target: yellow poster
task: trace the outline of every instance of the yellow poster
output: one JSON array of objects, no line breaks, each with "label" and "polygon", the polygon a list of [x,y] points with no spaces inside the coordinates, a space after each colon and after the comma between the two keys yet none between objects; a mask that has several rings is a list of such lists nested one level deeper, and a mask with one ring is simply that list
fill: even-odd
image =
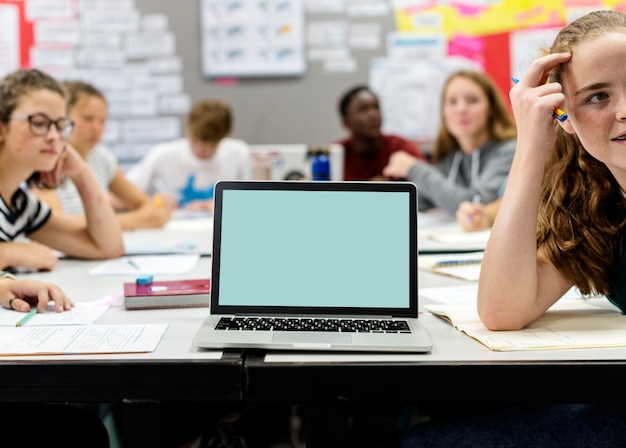
[{"label": "yellow poster", "polygon": [[576,17],[592,10],[603,9],[626,9],[626,1],[622,0],[508,0],[492,1],[461,0],[441,2],[416,2],[413,6],[411,2],[403,1],[401,6],[394,11],[398,30],[403,31],[432,33],[436,32],[443,33],[447,36],[462,35],[478,37],[502,33],[520,29],[561,26]]}]

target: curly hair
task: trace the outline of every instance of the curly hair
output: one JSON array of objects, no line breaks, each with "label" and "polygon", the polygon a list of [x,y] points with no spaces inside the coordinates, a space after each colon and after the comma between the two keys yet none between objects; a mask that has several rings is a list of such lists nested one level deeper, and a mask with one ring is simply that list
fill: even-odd
[{"label": "curly hair", "polygon": [[[609,294],[609,274],[616,252],[621,249],[621,232],[626,222],[625,210],[626,201],[619,185],[604,163],[597,160],[587,152],[576,135],[566,133],[559,125],[555,124],[557,130],[555,146],[548,159],[543,180],[540,199],[537,240],[540,253],[552,262],[566,278],[570,279],[583,294]],[[593,11],[568,25],[559,32],[551,48],[543,53],[572,52],[577,44],[594,39],[605,34],[618,31],[626,33],[626,16],[618,11]],[[550,81],[561,83],[565,92],[567,85],[563,83],[561,66],[550,72]]]},{"label": "curly hair", "polygon": [[460,77],[465,78],[473,82],[479,86],[487,97],[490,109],[490,113],[488,123],[490,137],[498,141],[515,138],[517,134],[515,121],[508,108],[504,99],[494,83],[489,76],[481,72],[470,70],[460,70],[451,74],[445,81],[441,97],[441,125],[435,141],[432,161],[435,163],[454,151],[459,145],[457,140],[450,132],[444,122],[443,117],[443,107],[446,91],[451,81]]}]

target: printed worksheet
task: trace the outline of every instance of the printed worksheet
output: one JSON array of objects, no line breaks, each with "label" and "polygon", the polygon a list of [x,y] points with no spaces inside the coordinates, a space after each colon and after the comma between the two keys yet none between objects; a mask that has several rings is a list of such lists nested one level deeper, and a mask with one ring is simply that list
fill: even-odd
[{"label": "printed worksheet", "polygon": [[26,328],[6,327],[0,327],[0,355],[57,354],[93,354],[116,353],[133,353],[150,352],[155,349],[165,332],[168,324],[150,324],[146,325],[97,325],[75,326],[25,327]]},{"label": "printed worksheet", "polygon": [[0,326],[19,326],[30,326],[73,325],[85,325],[94,323],[109,307],[111,302],[111,295],[97,301],[76,303],[72,310],[59,313],[55,311],[53,303],[49,304],[47,309],[42,313],[37,313],[31,316],[27,313],[21,312],[0,307]]}]

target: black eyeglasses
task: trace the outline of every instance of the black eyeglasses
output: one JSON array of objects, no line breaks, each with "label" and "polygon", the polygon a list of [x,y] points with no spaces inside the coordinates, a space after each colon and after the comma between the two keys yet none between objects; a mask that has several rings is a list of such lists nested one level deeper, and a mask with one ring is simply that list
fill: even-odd
[{"label": "black eyeglasses", "polygon": [[74,123],[67,118],[61,118],[57,120],[52,120],[42,113],[37,113],[29,115],[19,114],[10,115],[8,119],[24,119],[28,120],[30,132],[35,136],[44,136],[48,134],[53,123],[61,137],[61,138],[66,139],[70,137],[73,131]]}]

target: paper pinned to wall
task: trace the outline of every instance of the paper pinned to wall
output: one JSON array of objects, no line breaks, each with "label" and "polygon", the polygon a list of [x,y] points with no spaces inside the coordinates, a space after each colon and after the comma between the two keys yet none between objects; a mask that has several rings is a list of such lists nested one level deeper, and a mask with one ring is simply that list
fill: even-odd
[{"label": "paper pinned to wall", "polygon": [[224,2],[213,0],[200,0],[201,53],[202,71],[206,77],[297,76],[304,74],[306,66],[304,38],[305,16],[304,0],[285,0],[278,2]]}]

